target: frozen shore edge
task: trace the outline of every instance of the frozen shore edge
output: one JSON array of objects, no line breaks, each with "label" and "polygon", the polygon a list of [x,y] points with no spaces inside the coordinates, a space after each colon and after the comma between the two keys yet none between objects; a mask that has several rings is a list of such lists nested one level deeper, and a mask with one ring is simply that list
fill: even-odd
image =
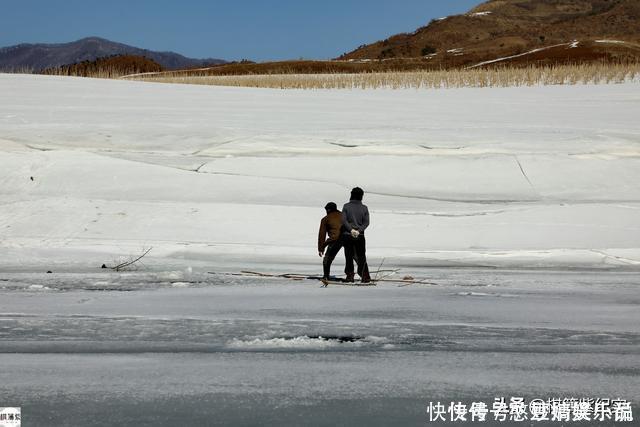
[{"label": "frozen shore edge", "polygon": [[[139,268],[154,271],[191,268],[198,270],[235,271],[249,270],[254,271],[275,271],[286,273],[288,269],[312,272],[321,267],[321,259],[308,255],[308,248],[284,248],[202,245],[167,244],[156,246],[151,242],[140,242],[139,246],[132,244],[115,246],[108,250],[101,245],[85,246],[77,245],[44,248],[40,247],[0,248],[0,256],[3,260],[0,272],[19,271],[30,272],[51,270],[66,271],[89,271],[100,268],[102,264],[113,265],[117,260],[134,256],[144,245],[154,248]],[[572,249],[525,250],[443,251],[402,252],[372,247],[368,255],[370,267],[374,270],[381,264],[386,268],[396,268],[404,270],[418,270],[432,268],[477,268],[519,270],[587,270],[610,271],[640,271],[640,248]],[[335,262],[334,271],[340,272],[343,264],[341,252]]]}]

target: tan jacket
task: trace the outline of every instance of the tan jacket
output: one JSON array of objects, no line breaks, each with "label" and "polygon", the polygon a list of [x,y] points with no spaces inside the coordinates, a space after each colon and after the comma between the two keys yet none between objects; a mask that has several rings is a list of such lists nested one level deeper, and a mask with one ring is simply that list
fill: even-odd
[{"label": "tan jacket", "polygon": [[[339,239],[342,223],[342,213],[339,211],[335,211],[330,213],[321,220],[318,238],[318,251],[322,252],[326,246]],[[326,238],[327,234],[329,237],[328,241]]]}]

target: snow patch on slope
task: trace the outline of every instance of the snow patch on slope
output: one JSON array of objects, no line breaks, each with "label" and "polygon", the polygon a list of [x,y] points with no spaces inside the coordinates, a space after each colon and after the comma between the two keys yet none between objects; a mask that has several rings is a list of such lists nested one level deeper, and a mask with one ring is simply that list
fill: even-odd
[{"label": "snow patch on slope", "polygon": [[521,57],[525,56],[542,51],[557,47],[564,46],[572,46],[569,42],[540,48],[535,49],[519,54],[498,58],[492,60],[484,61],[466,68],[470,69],[507,60]]},{"label": "snow patch on slope", "polygon": [[485,11],[483,12],[478,12],[469,14],[468,16],[474,17],[478,17],[487,16],[493,13],[490,11]]}]

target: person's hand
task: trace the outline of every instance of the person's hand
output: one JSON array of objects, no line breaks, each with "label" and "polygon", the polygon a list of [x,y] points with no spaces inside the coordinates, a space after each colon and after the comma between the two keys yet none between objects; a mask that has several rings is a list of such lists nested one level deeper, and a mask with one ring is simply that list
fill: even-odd
[{"label": "person's hand", "polygon": [[320,251],[318,252],[319,256],[319,257],[323,257],[324,255],[324,251]]},{"label": "person's hand", "polygon": [[356,229],[352,229],[351,232],[351,236],[354,238],[358,238],[360,234],[360,232]]}]

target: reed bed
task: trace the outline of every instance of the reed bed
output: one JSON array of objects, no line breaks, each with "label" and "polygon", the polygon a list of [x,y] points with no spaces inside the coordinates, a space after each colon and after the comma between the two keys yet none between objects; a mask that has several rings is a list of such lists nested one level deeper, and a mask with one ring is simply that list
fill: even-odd
[{"label": "reed bed", "polygon": [[0,73],[5,74],[34,74],[36,73],[34,69],[30,67],[29,67],[24,66],[20,67],[1,68]]},{"label": "reed bed", "polygon": [[475,87],[507,87],[520,86],[594,84],[619,83],[640,80],[640,63],[618,64],[610,64],[592,63],[588,64],[546,66],[483,68],[433,71],[395,72],[376,72],[353,74],[338,73],[332,74],[278,74],[250,75],[192,76],[165,74],[150,74],[134,76],[125,76],[126,79],[153,82],[281,89],[377,89],[381,88],[402,89],[429,89]]},{"label": "reed bed", "polygon": [[112,68],[103,68],[96,70],[92,70],[87,72],[83,71],[72,71],[65,69],[58,69],[46,70],[37,74],[42,74],[55,76],[78,77],[82,77],[104,79],[118,79],[130,73],[130,71],[126,70],[121,70],[116,68]]},{"label": "reed bed", "polygon": [[37,71],[32,68],[25,67],[0,70],[0,73],[13,74],[24,74],[45,75],[71,77],[82,77],[106,79],[117,79],[139,72],[139,70],[134,68],[124,69],[117,67],[102,67],[91,69],[74,69],[65,65],[64,67],[53,68]]}]

